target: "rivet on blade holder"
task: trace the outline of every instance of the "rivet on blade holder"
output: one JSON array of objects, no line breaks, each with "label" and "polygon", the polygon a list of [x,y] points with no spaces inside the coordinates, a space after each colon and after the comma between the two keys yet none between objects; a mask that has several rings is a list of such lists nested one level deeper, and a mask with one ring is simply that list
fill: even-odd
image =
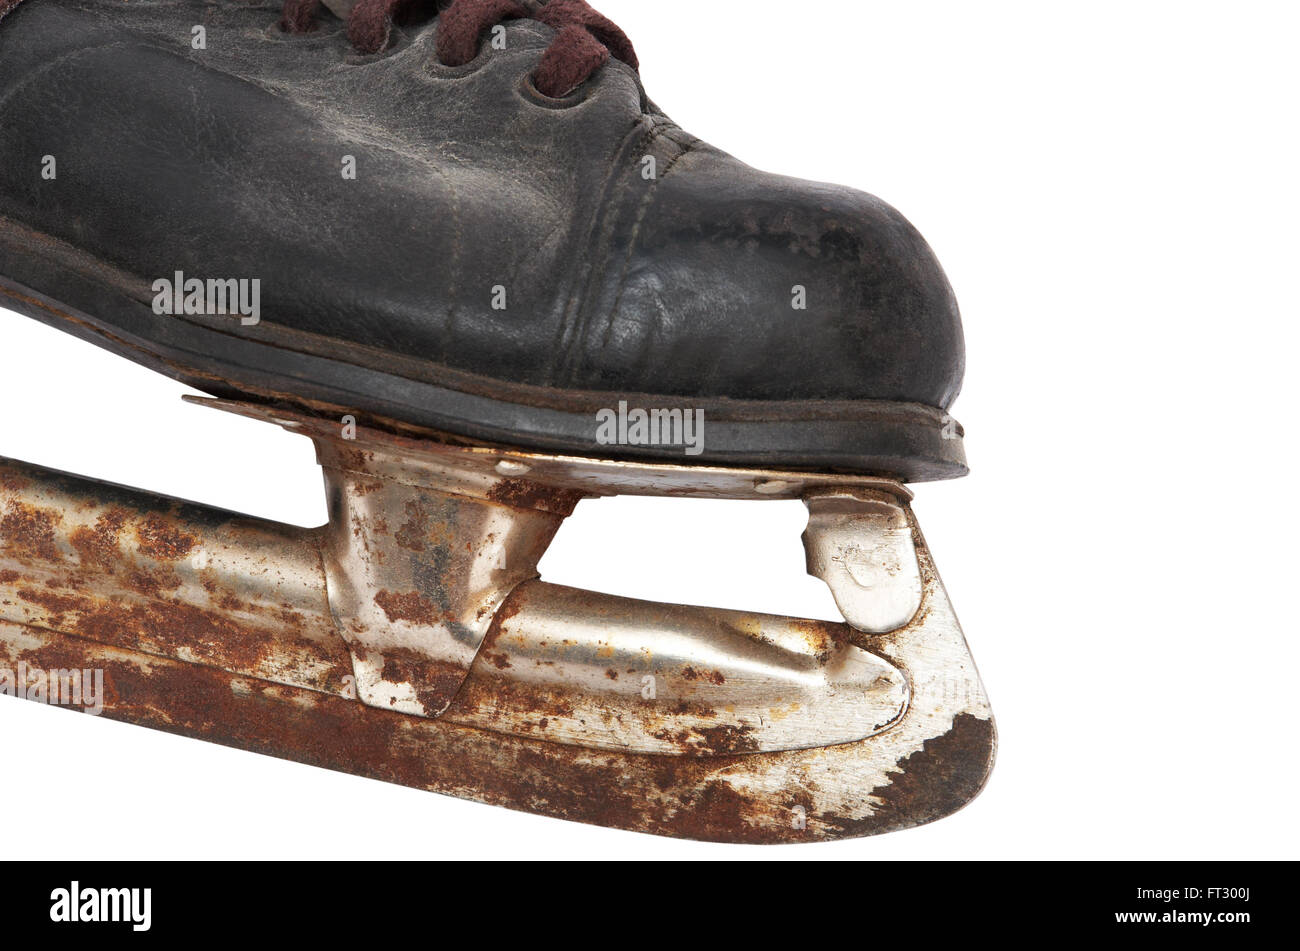
[{"label": "rivet on blade holder", "polygon": [[872,634],[882,634],[901,629],[916,616],[922,601],[922,583],[910,522],[903,504],[889,493],[865,489],[818,489],[804,496],[811,516],[804,538],[809,573],[827,583],[845,620],[856,629]]}]

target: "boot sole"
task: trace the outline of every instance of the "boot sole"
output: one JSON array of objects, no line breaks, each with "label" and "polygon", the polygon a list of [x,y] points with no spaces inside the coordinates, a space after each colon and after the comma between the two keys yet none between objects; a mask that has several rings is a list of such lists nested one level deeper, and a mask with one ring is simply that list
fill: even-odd
[{"label": "boot sole", "polygon": [[[144,282],[54,240],[0,218],[0,304],[217,397],[288,404],[319,414],[354,417],[381,428],[428,437],[431,431],[490,444],[605,458],[792,470],[841,471],[922,483],[967,475],[962,428],[941,409],[920,404],[884,401],[755,401],[601,392],[513,384],[458,371],[432,370],[421,361],[422,379],[412,377],[411,359],[295,332],[264,321],[256,336],[237,335],[191,318],[155,314]],[[617,412],[622,402],[629,409],[703,411],[702,451],[689,456],[683,446],[604,444],[597,439],[598,412]],[[58,300],[39,289],[60,287]]]}]

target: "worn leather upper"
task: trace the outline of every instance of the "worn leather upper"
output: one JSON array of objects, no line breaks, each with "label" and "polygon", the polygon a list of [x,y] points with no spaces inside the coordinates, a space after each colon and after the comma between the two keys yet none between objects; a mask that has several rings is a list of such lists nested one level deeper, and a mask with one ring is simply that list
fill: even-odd
[{"label": "worn leather upper", "polygon": [[[275,4],[231,0],[28,0],[0,23],[0,216],[78,249],[134,278],[143,302],[153,280],[180,271],[202,277],[256,277],[262,282],[262,324],[230,331],[432,379],[449,372],[544,387],[757,400],[894,400],[946,408],[958,393],[964,364],[960,319],[950,287],[926,243],[895,210],[863,192],[764,174],[683,132],[649,103],[634,70],[614,60],[566,101],[545,101],[527,79],[554,33],[536,20],[510,22],[505,51],[489,47],[464,68],[441,67],[433,56],[436,21],[399,31],[396,47],[374,57],[353,54],[337,19],[304,37],[281,33]],[[58,157],[58,179],[43,182],[38,170],[44,154]],[[206,28],[206,49],[191,48],[194,25]],[[796,285],[806,289],[806,310],[791,306]],[[356,180],[341,174],[346,155],[356,158]]]}]

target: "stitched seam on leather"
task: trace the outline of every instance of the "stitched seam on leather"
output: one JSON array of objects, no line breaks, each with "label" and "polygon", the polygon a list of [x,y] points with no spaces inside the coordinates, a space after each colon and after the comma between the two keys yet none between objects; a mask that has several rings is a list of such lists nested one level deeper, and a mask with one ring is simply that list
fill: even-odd
[{"label": "stitched seam on leather", "polygon": [[[582,366],[589,325],[592,318],[593,296],[599,293],[602,278],[608,271],[609,255],[605,252],[613,240],[624,210],[622,202],[607,201],[604,205],[604,225],[598,242],[594,240],[586,253],[601,265],[598,270],[592,268],[583,283],[582,293],[577,302],[577,316],[572,319],[561,357],[560,372],[555,381],[560,385],[570,385]],[[629,154],[642,156],[651,149],[656,141],[667,136],[676,125],[665,117],[643,116],[652,123]],[[620,184],[620,198],[625,195],[636,173],[632,171]]]},{"label": "stitched seam on leather", "polygon": [[607,317],[605,330],[601,340],[602,349],[608,346],[610,335],[617,320],[633,256],[645,218],[658,192],[659,187],[682,159],[694,151],[698,141],[686,144],[668,136],[683,150],[673,158],[657,177],[654,186],[649,190],[643,200],[629,237],[627,252],[624,259],[618,282],[615,287],[615,298]]},{"label": "stitched seam on leather", "polygon": [[596,266],[605,256],[597,252],[603,247],[607,247],[616,223],[618,203],[610,197],[616,193],[620,194],[626,186],[625,167],[617,160],[620,156],[644,152],[663,130],[654,118],[641,114],[634,122],[630,131],[634,131],[649,118],[652,125],[631,142],[625,134],[606,161],[610,171],[601,190],[601,198],[589,223],[565,296],[564,312],[558,325],[551,350],[554,355],[548,378],[550,382],[561,386],[571,374],[575,353],[584,337],[586,302],[597,279]]},{"label": "stitched seam on leather", "polygon": [[113,42],[73,50],[54,59],[43,63],[34,71],[25,75],[18,81],[14,83],[0,94],[0,111],[4,108],[11,99],[26,89],[31,82],[42,77],[53,69],[81,56],[126,45],[126,41],[115,41]]}]

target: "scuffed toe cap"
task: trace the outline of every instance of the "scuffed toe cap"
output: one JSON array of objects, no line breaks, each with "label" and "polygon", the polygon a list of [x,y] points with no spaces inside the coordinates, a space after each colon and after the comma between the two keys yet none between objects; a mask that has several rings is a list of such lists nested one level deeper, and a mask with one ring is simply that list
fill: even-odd
[{"label": "scuffed toe cap", "polygon": [[881,400],[911,402],[945,409],[957,398],[964,370],[964,346],[959,311],[949,283],[928,244],[904,217],[880,199],[855,190],[760,173],[721,152],[705,147],[688,153],[656,185],[626,250],[627,263],[604,335],[592,355],[590,387],[748,400]]}]

